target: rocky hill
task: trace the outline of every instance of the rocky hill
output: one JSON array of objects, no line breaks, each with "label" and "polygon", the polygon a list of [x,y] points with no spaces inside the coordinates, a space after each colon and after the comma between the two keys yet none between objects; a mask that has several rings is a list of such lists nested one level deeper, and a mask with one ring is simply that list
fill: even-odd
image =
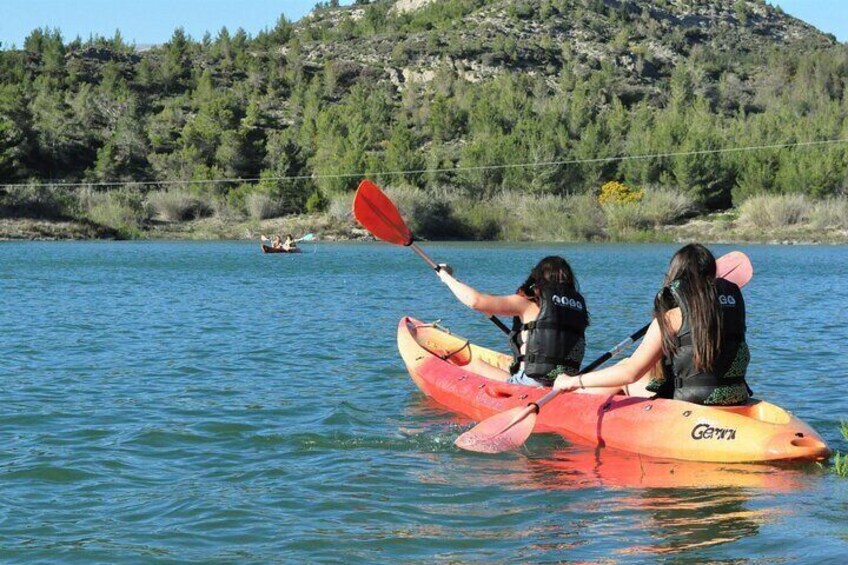
[{"label": "rocky hill", "polygon": [[522,73],[543,77],[553,89],[560,83],[564,69],[583,79],[607,65],[612,68],[619,82],[616,93],[630,101],[661,96],[667,91],[667,81],[676,65],[691,63],[701,70],[699,90],[706,91],[729,73],[751,93],[756,90],[756,80],[769,72],[761,66],[765,58],[750,55],[773,49],[813,50],[836,46],[836,39],[760,0],[464,0],[403,0],[317,10],[298,24],[305,34],[323,38],[302,44],[305,65],[322,70],[329,60],[346,72],[389,80],[400,90],[405,84],[426,82],[444,67],[471,83],[489,80],[502,73]]}]

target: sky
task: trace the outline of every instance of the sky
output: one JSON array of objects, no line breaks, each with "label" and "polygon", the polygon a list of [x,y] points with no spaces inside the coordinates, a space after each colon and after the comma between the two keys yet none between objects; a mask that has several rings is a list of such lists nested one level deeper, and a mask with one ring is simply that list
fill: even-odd
[{"label": "sky", "polygon": [[[35,28],[44,27],[59,28],[66,42],[78,36],[85,40],[91,35],[110,37],[119,29],[125,41],[137,45],[160,44],[166,42],[177,27],[181,27],[195,39],[200,39],[207,30],[214,36],[225,25],[232,33],[240,27],[252,35],[273,27],[281,14],[293,21],[300,19],[313,8],[317,0],[0,0],[0,48],[21,47],[25,38]],[[836,36],[839,41],[848,42],[848,0],[769,0],[770,3],[780,5],[784,11]],[[350,4],[352,0],[342,0],[341,4]]]},{"label": "sky", "polygon": [[[21,47],[25,39],[33,29],[44,27],[59,28],[66,43],[79,35],[84,41],[92,34],[111,38],[119,29],[125,42],[140,45],[166,43],[176,28],[181,27],[195,39],[201,39],[207,30],[214,37],[221,28],[226,26],[231,33],[241,27],[253,36],[264,29],[272,29],[282,14],[292,21],[296,21],[310,12],[318,0],[0,0],[0,41],[2,48]],[[352,4],[352,0],[341,0],[342,5]]]}]

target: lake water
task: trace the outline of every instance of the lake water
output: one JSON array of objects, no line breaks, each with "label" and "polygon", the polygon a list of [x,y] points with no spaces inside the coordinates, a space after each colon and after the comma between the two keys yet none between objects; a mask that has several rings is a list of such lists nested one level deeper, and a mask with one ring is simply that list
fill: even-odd
[{"label": "lake water", "polygon": [[[255,243],[135,242],[0,243],[0,438],[0,562],[219,563],[361,562],[366,563],[641,562],[838,563],[848,555],[848,482],[820,466],[673,465],[570,444],[555,436],[533,436],[523,451],[486,457],[457,450],[451,442],[469,426],[423,398],[408,376],[395,348],[396,325],[403,314],[442,323],[484,345],[504,348],[503,336],[483,316],[463,308],[411,251],[385,244],[305,244],[302,255],[262,255]],[[758,396],[785,407],[815,427],[835,450],[847,450],[838,423],[848,417],[846,344],[848,340],[848,247],[714,246],[717,255],[738,248],[750,255],[756,274],[746,290],[752,358],[749,379]],[[587,360],[592,359],[648,321],[652,298],[676,245],[548,245],[426,244],[435,260],[451,262],[460,278],[488,292],[511,293],[540,256],[557,252],[572,261],[592,314]]]}]

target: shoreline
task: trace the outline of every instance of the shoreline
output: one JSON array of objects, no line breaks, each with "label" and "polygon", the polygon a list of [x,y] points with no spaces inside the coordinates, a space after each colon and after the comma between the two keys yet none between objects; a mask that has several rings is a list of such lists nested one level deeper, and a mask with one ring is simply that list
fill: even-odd
[{"label": "shoreline", "polygon": [[[138,230],[129,238],[115,229],[81,221],[19,218],[0,218],[0,241],[74,241],[97,240],[259,240],[260,234],[287,233],[298,234],[312,232],[322,241],[360,241],[373,239],[369,232],[350,221],[340,221],[325,214],[313,214],[263,220],[229,220],[218,218],[209,218],[179,222],[157,222]],[[695,241],[712,244],[827,245],[848,245],[848,229],[829,229],[821,230],[805,225],[755,231],[738,225],[721,214],[694,218],[683,224],[661,226],[652,230],[635,231],[622,237],[607,237],[588,240],[550,240],[555,243],[606,242],[633,243],[681,243]],[[536,239],[505,239],[497,238],[485,239],[427,238],[431,241],[542,242]]]}]

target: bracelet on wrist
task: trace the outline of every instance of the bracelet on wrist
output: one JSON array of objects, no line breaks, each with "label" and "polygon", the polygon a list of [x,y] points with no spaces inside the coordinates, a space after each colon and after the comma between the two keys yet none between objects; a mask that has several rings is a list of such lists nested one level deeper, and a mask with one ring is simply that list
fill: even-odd
[{"label": "bracelet on wrist", "polygon": [[581,389],[585,389],[584,383],[583,383],[582,379],[582,375],[578,375],[578,382]]}]

